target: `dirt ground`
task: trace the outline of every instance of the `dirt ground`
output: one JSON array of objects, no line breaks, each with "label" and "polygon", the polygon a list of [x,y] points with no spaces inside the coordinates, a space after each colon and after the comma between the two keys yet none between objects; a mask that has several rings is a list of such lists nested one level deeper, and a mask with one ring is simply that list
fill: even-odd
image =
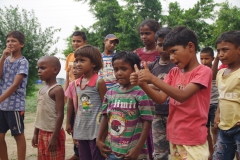
[{"label": "dirt ground", "polygon": [[[37,158],[37,149],[32,147],[31,143],[32,135],[33,137],[34,126],[34,122],[35,114],[33,113],[26,113],[25,116],[25,135],[27,147],[26,152],[26,160],[36,160]],[[16,143],[14,137],[12,137],[10,132],[7,132],[6,136],[6,140],[8,151],[9,160],[17,160],[17,150]],[[73,146],[72,137],[66,133],[66,141],[65,145],[66,149],[66,159],[72,156],[73,154]],[[65,128],[65,122],[64,120],[63,128]]]}]

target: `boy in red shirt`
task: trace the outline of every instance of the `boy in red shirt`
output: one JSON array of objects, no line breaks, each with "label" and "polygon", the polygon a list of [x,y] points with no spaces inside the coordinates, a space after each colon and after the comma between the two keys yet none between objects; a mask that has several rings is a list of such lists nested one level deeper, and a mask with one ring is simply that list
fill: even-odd
[{"label": "boy in red shirt", "polygon": [[[210,68],[199,64],[196,55],[198,43],[197,41],[197,37],[193,31],[185,27],[179,26],[170,32],[164,39],[163,49],[170,54],[170,59],[176,66],[169,73],[163,81],[151,74],[145,62],[144,69],[140,71],[135,65],[135,72],[131,76],[131,84],[138,84],[152,100],[161,105],[170,95],[169,116],[167,126],[167,138],[170,143],[170,147],[171,159],[197,159],[208,159],[209,154],[207,138],[207,127],[206,127],[210,102],[211,84],[212,74]],[[151,83],[160,89],[160,92],[156,91],[149,87],[147,83]]]}]

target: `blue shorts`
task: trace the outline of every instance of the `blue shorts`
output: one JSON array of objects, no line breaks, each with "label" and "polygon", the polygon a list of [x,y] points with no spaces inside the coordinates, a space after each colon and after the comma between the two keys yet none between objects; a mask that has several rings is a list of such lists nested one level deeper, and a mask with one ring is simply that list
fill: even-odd
[{"label": "blue shorts", "polygon": [[24,111],[4,111],[0,110],[0,133],[6,133],[9,129],[11,130],[11,134],[12,136],[17,135],[24,133],[24,122],[23,124],[24,118]]},{"label": "blue shorts", "polygon": [[219,129],[218,135],[217,137],[217,141],[214,148],[213,160],[233,160],[235,156],[235,152],[237,151],[239,155],[238,159],[239,157],[240,159],[240,127],[238,126],[236,126],[228,130],[223,130]]}]

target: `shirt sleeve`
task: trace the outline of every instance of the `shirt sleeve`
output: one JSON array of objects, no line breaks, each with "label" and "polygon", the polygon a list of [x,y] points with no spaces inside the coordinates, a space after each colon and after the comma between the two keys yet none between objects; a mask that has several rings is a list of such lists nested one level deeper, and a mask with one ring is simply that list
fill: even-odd
[{"label": "shirt sleeve", "polygon": [[191,80],[190,83],[196,83],[201,85],[206,88],[208,88],[209,81],[213,80],[212,79],[212,71],[209,67],[203,66],[201,68],[200,66],[198,70],[196,70],[195,74]]},{"label": "shirt sleeve", "polygon": [[29,65],[28,61],[25,59],[24,59],[19,62],[19,66],[18,69],[17,74],[21,74],[28,75]]},{"label": "shirt sleeve", "polygon": [[65,71],[68,71],[69,61],[71,53],[67,56],[65,66]]},{"label": "shirt sleeve", "polygon": [[108,90],[104,97],[104,99],[102,105],[102,114],[107,114],[108,102],[108,92],[109,94]]},{"label": "shirt sleeve", "polygon": [[164,79],[164,82],[170,85],[172,84],[172,79],[174,76],[174,72],[175,74],[177,67],[176,69],[175,67],[171,69]]},{"label": "shirt sleeve", "polygon": [[75,97],[73,95],[74,91],[73,91],[75,88],[75,84],[74,86],[75,81],[74,81],[70,83],[66,91],[65,92],[65,96],[68,98],[72,99]]},{"label": "shirt sleeve", "polygon": [[155,111],[153,110],[155,110],[153,102],[145,93],[143,95],[138,97],[138,106],[140,113],[142,119],[144,120],[151,121],[153,120]]}]

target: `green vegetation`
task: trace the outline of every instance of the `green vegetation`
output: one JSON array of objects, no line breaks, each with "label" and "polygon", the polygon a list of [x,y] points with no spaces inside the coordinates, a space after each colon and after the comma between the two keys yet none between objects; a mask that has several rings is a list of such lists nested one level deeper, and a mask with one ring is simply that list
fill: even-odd
[{"label": "green vegetation", "polygon": [[[199,45],[199,49],[206,46],[215,47],[215,39],[222,33],[231,30],[238,30],[240,21],[240,8],[230,5],[228,1],[221,3],[214,3],[214,0],[198,0],[193,7],[186,9],[181,8],[179,2],[170,2],[168,8],[162,9],[161,0],[151,0],[151,4],[148,0],[121,0],[126,5],[120,5],[118,0],[76,0],[74,1],[86,2],[89,4],[90,12],[95,16],[96,22],[88,28],[82,26],[75,27],[74,31],[79,29],[86,32],[88,43],[98,47],[103,51],[103,39],[107,34],[112,33],[116,35],[120,39],[120,43],[116,48],[116,50],[133,50],[142,46],[137,29],[141,21],[148,18],[157,20],[163,26],[175,27],[179,25],[183,25],[195,31],[198,37]],[[71,36],[66,39],[66,40],[69,45],[64,51],[64,55],[68,55],[73,49],[71,49]]]}]

